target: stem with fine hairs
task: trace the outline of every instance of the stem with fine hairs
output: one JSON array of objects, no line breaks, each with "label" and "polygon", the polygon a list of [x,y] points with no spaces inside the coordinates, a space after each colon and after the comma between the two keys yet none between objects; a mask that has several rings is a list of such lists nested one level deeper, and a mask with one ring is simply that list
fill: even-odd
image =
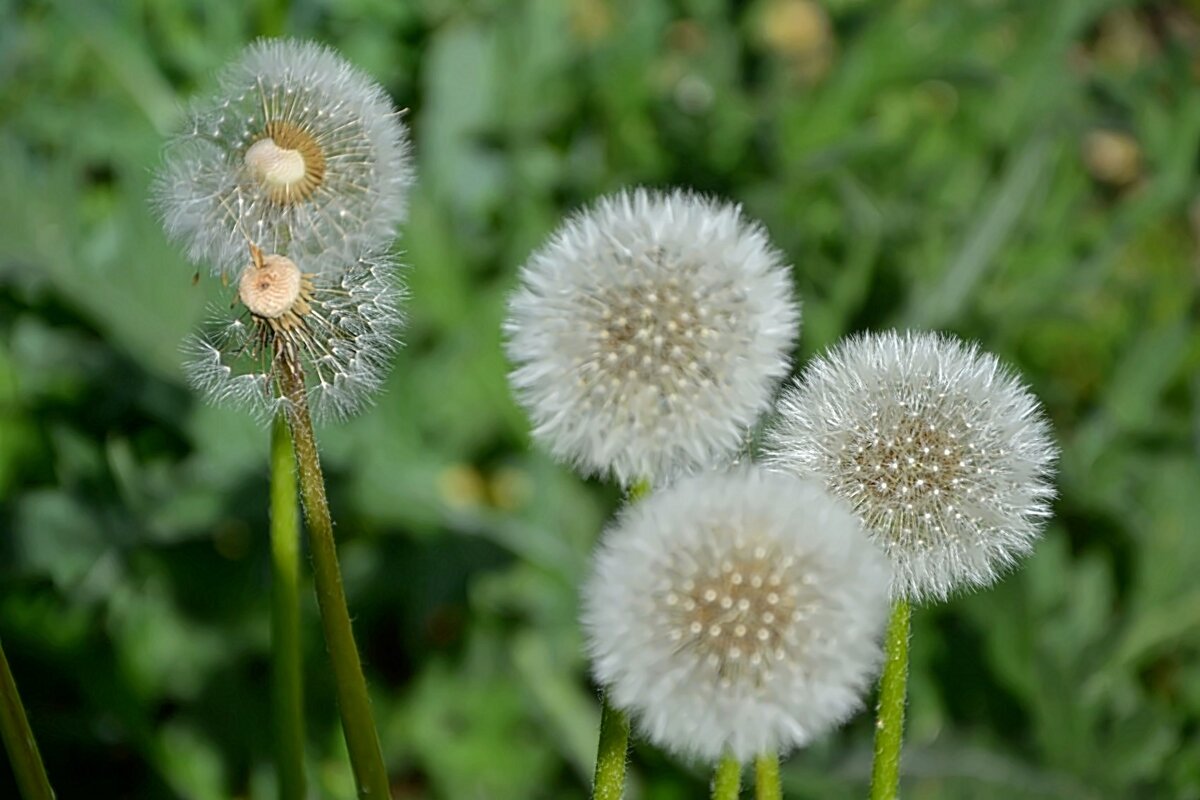
[{"label": "stem with fine hairs", "polygon": [[725,755],[721,760],[715,770],[712,787],[712,800],[737,800],[740,792],[741,770],[741,763],[730,755]]},{"label": "stem with fine hairs", "polygon": [[270,475],[270,534],[272,565],[271,619],[272,693],[276,769],[280,800],[302,800],[306,797],[305,736],[300,608],[300,533],[295,462],[292,444],[286,421],[281,414],[273,420],[271,432]]},{"label": "stem with fine hairs", "polygon": [[755,796],[756,800],[781,800],[782,794],[779,759],[775,753],[768,753],[757,757],[755,761],[756,783],[756,789]]},{"label": "stem with fine hairs", "polygon": [[908,600],[900,599],[895,602],[885,638],[885,662],[880,682],[870,800],[894,800],[898,797],[901,748],[904,724],[909,657],[908,652],[911,610]]},{"label": "stem with fine hairs", "polygon": [[292,436],[306,523],[309,534],[315,585],[324,635],[332,666],[339,710],[359,798],[390,798],[389,782],[343,589],[332,525],[307,398],[303,375],[299,365],[285,358],[279,373],[280,385],[287,403],[286,415]]},{"label": "stem with fine hairs", "polygon": [[[593,784],[592,800],[621,800],[624,788],[630,727],[629,719],[625,712],[611,705],[606,694],[602,700],[600,732]],[[629,494],[629,502],[636,502],[649,493],[650,487],[648,480],[640,480],[633,485]]]}]

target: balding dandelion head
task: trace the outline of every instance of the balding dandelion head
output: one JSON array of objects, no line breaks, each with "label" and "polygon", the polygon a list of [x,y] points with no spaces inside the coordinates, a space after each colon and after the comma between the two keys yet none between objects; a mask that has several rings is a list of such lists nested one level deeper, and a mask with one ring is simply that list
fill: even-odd
[{"label": "balding dandelion head", "polygon": [[213,402],[241,406],[267,419],[289,402],[280,383],[283,371],[305,380],[308,402],[317,418],[342,418],[353,415],[368,403],[384,379],[392,355],[398,343],[400,290],[396,283],[396,264],[389,255],[375,255],[357,259],[337,275],[304,273],[290,258],[253,249],[254,257],[241,274],[232,308],[217,309],[206,332],[186,340],[189,382]]},{"label": "balding dandelion head", "polygon": [[642,733],[654,743],[677,754],[714,762],[727,753],[744,762],[764,753],[790,751],[827,732],[857,710],[880,659],[879,639],[888,609],[888,565],[882,554],[871,545],[851,510],[817,484],[747,466],[730,472],[693,475],[627,508],[605,533],[583,593],[583,616],[594,673],[613,704],[631,712]]},{"label": "balding dandelion head", "polygon": [[894,566],[894,595],[911,600],[942,599],[960,587],[988,585],[1031,549],[1049,515],[1056,450],[1039,401],[994,356],[941,333],[889,333],[854,336],[813,361],[781,398],[779,418],[764,438],[768,461],[781,469],[823,481],[829,489],[852,505],[879,546],[889,554]]},{"label": "balding dandelion head", "polygon": [[406,210],[406,192],[413,179],[407,131],[382,88],[329,49],[316,43],[264,39],[250,46],[237,61],[222,72],[215,93],[192,104],[185,129],[169,142],[164,165],[156,183],[156,199],[168,234],[183,245],[193,261],[209,264],[217,273],[236,276],[244,264],[243,230],[267,250],[301,260],[314,274],[337,270],[364,251],[388,246]]},{"label": "balding dandelion head", "polygon": [[642,478],[664,478],[727,458],[739,448],[746,430],[767,406],[776,384],[789,370],[789,354],[798,334],[799,314],[787,267],[761,227],[744,219],[740,208],[681,191],[661,193],[640,189],[610,196],[566,221],[520,271],[521,284],[511,300],[506,326],[512,385],[534,421],[534,435],[554,453],[590,474],[611,474],[625,485]]}]

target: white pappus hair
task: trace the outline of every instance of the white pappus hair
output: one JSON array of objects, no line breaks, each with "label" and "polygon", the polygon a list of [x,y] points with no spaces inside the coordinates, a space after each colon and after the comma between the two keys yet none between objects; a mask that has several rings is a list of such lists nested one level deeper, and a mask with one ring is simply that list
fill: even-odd
[{"label": "white pappus hair", "polygon": [[1038,399],[993,356],[946,334],[895,331],[850,337],[811,362],[781,398],[778,418],[764,436],[765,461],[783,470],[819,480],[853,506],[875,541],[893,560],[893,595],[911,600],[944,599],[958,588],[989,585],[1032,548],[1050,514],[1057,449]]},{"label": "white pappus hair", "polygon": [[589,474],[610,474],[626,486],[640,479],[658,480],[709,466],[735,453],[749,428],[767,407],[779,380],[787,374],[800,320],[788,268],[760,225],[746,220],[739,207],[678,190],[667,193],[638,189],[609,196],[568,219],[520,270],[520,284],[511,299],[505,328],[513,389],[534,422],[534,436],[554,454]]},{"label": "white pappus hair", "polygon": [[852,511],[818,484],[748,466],[726,473],[696,474],[627,507],[604,534],[583,592],[583,619],[595,678],[607,690],[609,702],[631,713],[639,731],[653,743],[679,755],[712,763],[728,753],[743,763],[768,752],[784,754],[830,731],[858,709],[881,660],[880,636],[888,613],[888,563],[869,541]]},{"label": "white pappus hair", "polygon": [[190,384],[212,403],[241,407],[266,421],[289,404],[279,388],[280,371],[296,364],[302,371],[313,416],[319,420],[344,419],[367,407],[385,378],[398,342],[403,317],[399,305],[405,294],[397,282],[398,265],[390,255],[378,254],[357,259],[338,275],[307,275],[303,309],[286,328],[257,317],[235,299],[234,308],[214,309],[207,330],[184,341],[185,370]]}]

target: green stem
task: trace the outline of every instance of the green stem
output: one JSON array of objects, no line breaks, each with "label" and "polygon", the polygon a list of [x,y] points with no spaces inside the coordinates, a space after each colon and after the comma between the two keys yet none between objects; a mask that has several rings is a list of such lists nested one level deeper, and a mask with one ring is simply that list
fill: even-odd
[{"label": "green stem", "polygon": [[620,800],[622,796],[626,769],[626,759],[630,729],[628,718],[624,712],[610,705],[606,696],[602,703],[602,711],[600,733],[592,796],[594,800]]},{"label": "green stem", "polygon": [[271,434],[270,533],[273,572],[271,625],[273,672],[273,704],[276,766],[280,800],[303,800],[306,795],[306,778],[304,765],[305,735],[300,623],[300,594],[299,521],[295,464],[291,439],[285,419],[280,414],[273,422]]},{"label": "green stem", "polygon": [[737,800],[740,790],[741,764],[735,759],[728,755],[722,758],[715,771],[712,789],[712,800]]},{"label": "green stem", "polygon": [[[627,715],[622,711],[610,705],[606,694],[602,701],[600,733],[593,785],[593,800],[620,800],[623,794],[630,727]],[[650,492],[650,483],[646,480],[639,480],[632,485],[629,496],[629,502],[636,502]]]},{"label": "green stem", "polygon": [[306,522],[309,533],[315,585],[325,639],[332,665],[338,704],[352,768],[360,798],[390,798],[389,780],[372,714],[367,688],[354,638],[341,578],[329,509],[302,375],[298,367],[285,365],[280,371],[281,386],[289,403],[287,416],[293,440]]},{"label": "green stem", "polygon": [[756,800],[781,800],[782,796],[779,761],[777,756],[773,753],[761,755],[755,759],[756,782]]},{"label": "green stem", "polygon": [[908,647],[911,611],[909,602],[903,598],[895,602],[886,635],[884,667],[880,682],[870,800],[894,800],[898,797],[901,748],[905,713],[908,666]]},{"label": "green stem", "polygon": [[24,800],[53,800],[54,796],[12,674],[2,647],[0,645],[0,731],[11,762],[18,787]]}]

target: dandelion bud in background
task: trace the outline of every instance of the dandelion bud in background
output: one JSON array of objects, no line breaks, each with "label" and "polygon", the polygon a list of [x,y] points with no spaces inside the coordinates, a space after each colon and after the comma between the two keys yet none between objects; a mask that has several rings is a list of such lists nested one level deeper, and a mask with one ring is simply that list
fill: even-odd
[{"label": "dandelion bud in background", "polygon": [[745,466],[731,472],[694,475],[627,508],[604,535],[583,593],[583,618],[595,676],[615,706],[628,710],[648,740],[677,754],[715,762],[728,753],[743,763],[765,753],[785,753],[826,733],[858,709],[881,658],[879,640],[888,610],[888,565],[847,506],[827,493],[818,483]]},{"label": "dandelion bud in background", "polygon": [[747,429],[768,405],[777,382],[789,371],[789,354],[797,337],[800,318],[787,267],[760,226],[745,219],[739,208],[682,191],[663,193],[640,189],[610,196],[569,219],[522,268],[505,327],[508,353],[515,367],[510,377],[517,395],[534,420],[534,434],[557,457],[571,461],[588,474],[610,473],[626,486],[640,479],[658,479],[709,465],[736,452]]},{"label": "dandelion bud in background", "polygon": [[382,383],[398,341],[401,292],[396,283],[397,266],[389,255],[359,258],[337,275],[302,273],[299,266],[289,258],[275,254],[265,255],[253,248],[254,258],[240,276],[233,310],[218,310],[207,332],[189,338],[184,346],[189,356],[186,368],[190,383],[213,402],[240,405],[268,419],[287,402],[279,382],[283,370],[305,378],[309,402],[315,416],[323,419],[349,417],[366,405]]},{"label": "dandelion bud in background", "polygon": [[392,242],[406,211],[406,192],[413,179],[407,132],[384,89],[324,45],[287,40],[259,40],[220,74],[217,91],[191,105],[186,128],[171,140],[154,191],[167,234],[182,245],[193,262],[209,264],[217,274],[237,276],[244,265],[246,236],[267,250],[305,263],[305,269],[318,274],[339,270],[366,250],[382,249]]},{"label": "dandelion bud in background", "polygon": [[815,478],[852,505],[879,546],[892,557],[894,577],[893,594],[899,600],[943,599],[960,587],[990,585],[1005,568],[1030,551],[1048,516],[1054,492],[1051,481],[1058,452],[1038,400],[993,356],[949,336],[932,333],[890,333],[853,336],[812,362],[781,399],[779,418],[764,439],[768,462],[794,474]]}]

